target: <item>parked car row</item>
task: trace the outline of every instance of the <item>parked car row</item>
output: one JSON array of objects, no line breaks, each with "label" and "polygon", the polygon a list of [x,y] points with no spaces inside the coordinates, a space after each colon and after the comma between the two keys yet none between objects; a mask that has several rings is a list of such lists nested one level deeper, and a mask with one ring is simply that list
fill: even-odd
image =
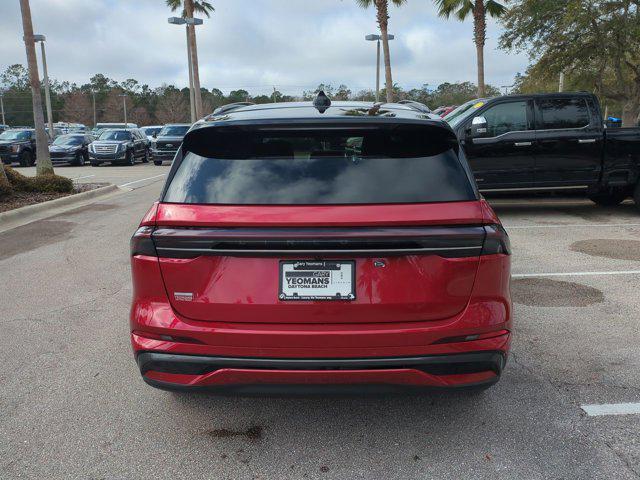
[{"label": "parked car row", "polygon": [[[53,163],[68,163],[72,165],[83,165],[88,162],[93,166],[98,166],[104,163],[132,165],[138,160],[147,163],[153,158],[155,165],[160,165],[165,161],[172,161],[182,141],[191,124],[172,124],[161,126],[151,126],[139,128],[133,123],[99,123],[89,132],[80,125],[65,125],[66,133],[61,133],[61,127],[55,127],[56,135],[52,141],[47,130],[50,155]],[[0,125],[0,160],[6,164],[16,163],[24,167],[36,164],[36,146],[35,129],[26,127],[2,129]]]}]

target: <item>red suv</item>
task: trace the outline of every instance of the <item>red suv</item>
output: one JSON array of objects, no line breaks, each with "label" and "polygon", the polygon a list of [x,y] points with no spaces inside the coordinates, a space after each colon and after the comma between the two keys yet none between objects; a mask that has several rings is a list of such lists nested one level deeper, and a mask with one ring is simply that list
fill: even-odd
[{"label": "red suv", "polygon": [[483,389],[497,382],[505,364],[511,340],[510,249],[508,237],[490,206],[481,198],[455,135],[447,124],[417,104],[378,104],[330,101],[320,94],[318,102],[226,106],[191,128],[176,156],[159,201],[146,214],[130,243],[134,292],[130,317],[132,346],[144,381],[153,386],[173,390],[203,389],[236,393],[294,388],[383,389],[441,387]]}]

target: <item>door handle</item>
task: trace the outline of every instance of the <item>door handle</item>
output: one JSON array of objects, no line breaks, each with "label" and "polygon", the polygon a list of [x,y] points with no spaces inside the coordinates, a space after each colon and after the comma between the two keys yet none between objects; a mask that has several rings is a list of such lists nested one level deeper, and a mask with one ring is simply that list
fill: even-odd
[{"label": "door handle", "polygon": [[532,142],[516,142],[515,141],[514,146],[518,147],[531,146],[532,144]]},{"label": "door handle", "polygon": [[578,143],[583,144],[588,144],[595,143],[596,141],[596,139],[580,139],[579,138]]}]

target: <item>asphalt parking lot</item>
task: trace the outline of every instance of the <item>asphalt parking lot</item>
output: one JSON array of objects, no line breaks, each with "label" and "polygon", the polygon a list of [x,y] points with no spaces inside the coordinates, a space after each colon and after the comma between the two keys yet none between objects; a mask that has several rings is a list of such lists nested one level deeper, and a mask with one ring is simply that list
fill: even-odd
[{"label": "asphalt parking lot", "polygon": [[582,406],[640,402],[640,215],[630,203],[607,210],[577,198],[498,198],[493,202],[512,239],[516,336],[512,356],[500,384],[480,395],[434,394],[419,396],[347,398],[234,398],[168,393],[150,388],[141,381],[129,347],[127,316],[131,292],[127,241],[148,207],[157,196],[169,166],[137,165],[133,167],[59,167],[56,172],[87,182],[111,181],[129,190],[94,204],[0,233],[0,271],[2,275],[0,369],[0,478],[43,478],[388,479],[494,478],[533,479],[631,479],[640,477],[640,415],[587,416]]},{"label": "asphalt parking lot", "polygon": [[[112,183],[126,189],[136,189],[163,180],[163,178],[168,172],[170,167],[169,162],[165,162],[162,166],[157,166],[152,163],[143,164],[138,162],[135,166],[103,165],[98,167],[86,166],[81,167],[68,165],[54,165],[55,173],[72,179],[77,183]],[[36,172],[36,167],[21,168],[17,166],[17,171],[25,175],[31,176],[35,176]]]}]

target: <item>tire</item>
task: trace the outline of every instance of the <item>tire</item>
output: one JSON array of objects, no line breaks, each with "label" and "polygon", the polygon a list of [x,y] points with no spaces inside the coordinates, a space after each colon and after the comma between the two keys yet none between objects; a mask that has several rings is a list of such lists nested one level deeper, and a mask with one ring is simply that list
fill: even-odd
[{"label": "tire", "polygon": [[78,152],[73,163],[73,165],[78,166],[84,166],[85,164],[85,157],[83,153],[82,152]]},{"label": "tire", "polygon": [[19,158],[19,162],[20,166],[25,167],[33,166],[34,163],[32,154],[28,151],[24,151],[20,154]]},{"label": "tire", "polygon": [[100,162],[94,161],[90,161],[90,163],[92,167],[96,167],[100,166]]},{"label": "tire", "polygon": [[598,205],[606,207],[616,206],[623,202],[628,196],[626,192],[617,190],[619,191],[605,192],[594,194],[589,196],[589,199]]},{"label": "tire", "polygon": [[160,166],[164,163],[162,161],[158,160],[154,160],[154,165],[159,166]]},{"label": "tire", "polygon": [[134,156],[132,151],[128,151],[126,155],[125,161],[125,165],[130,166],[136,165],[135,164],[135,156]]},{"label": "tire", "polygon": [[143,163],[149,163],[150,158],[149,157],[149,151],[147,150],[146,149],[142,160]]}]

